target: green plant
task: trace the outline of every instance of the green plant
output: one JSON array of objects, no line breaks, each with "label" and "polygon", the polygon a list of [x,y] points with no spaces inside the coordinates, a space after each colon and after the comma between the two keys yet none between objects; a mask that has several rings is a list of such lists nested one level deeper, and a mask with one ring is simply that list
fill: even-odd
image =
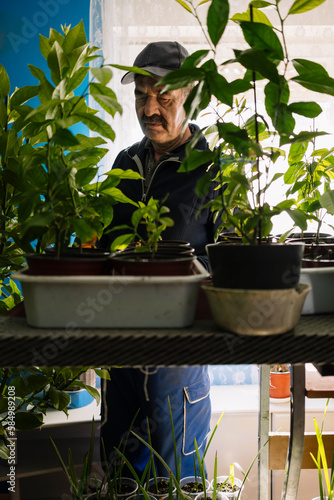
[{"label": "green plant", "polygon": [[51,444],[56,454],[63,471],[70,485],[70,489],[74,500],[80,500],[86,497],[87,493],[96,493],[97,499],[104,498],[102,494],[104,490],[104,482],[102,481],[99,483],[96,475],[92,471],[94,447],[95,431],[94,417],[92,421],[90,443],[88,452],[84,456],[82,470],[80,476],[77,475],[75,465],[72,454],[71,449],[68,450],[68,467],[66,466],[56,445],[52,438],[50,437]]},{"label": "green plant", "polygon": [[[209,48],[192,53],[184,62],[181,69],[168,74],[159,82],[165,85],[165,91],[195,84],[185,104],[187,119],[193,119],[210,105],[213,109],[213,122],[203,130],[212,137],[213,149],[208,151],[196,151],[196,136],[189,144],[186,158],[180,167],[180,171],[189,171],[211,161],[211,168],[201,180],[197,190],[202,193],[214,178],[221,184],[220,195],[208,205],[221,221],[217,234],[224,228],[233,228],[247,244],[258,244],[269,235],[273,227],[272,218],[284,212],[288,213],[299,228],[306,230],[308,215],[294,206],[294,200],[285,200],[272,207],[268,201],[268,191],[284,174],[276,171],[277,160],[285,155],[284,147],[290,144],[308,143],[326,132],[310,131],[296,132],[295,114],[314,120],[323,111],[317,102],[290,102],[290,86],[297,83],[309,90],[334,95],[334,81],[321,65],[305,59],[290,60],[285,35],[285,25],[289,17],[315,8],[326,0],[292,0],[287,13],[282,15],[283,7],[279,0],[267,1],[251,1],[246,12],[234,15],[232,19],[240,28],[247,48],[243,50],[234,49],[234,58],[217,63],[217,50],[229,18],[229,0],[212,0],[209,5],[206,27],[201,23],[198,8],[207,2],[196,3],[192,0],[176,0],[200,22]],[[243,77],[228,82],[221,73],[230,64],[237,65],[243,72]],[[269,7],[276,15],[277,22],[274,26],[264,12]],[[288,67],[292,62],[296,75],[288,80]],[[264,103],[266,115],[260,113],[260,103]]]},{"label": "green plant", "polygon": [[326,499],[333,500],[334,492],[334,454],[333,454],[330,472],[330,475],[328,472],[328,466],[324,444],[323,439],[323,430],[324,422],[329,402],[328,398],[324,413],[322,423],[320,429],[315,417],[314,420],[314,424],[318,446],[317,458],[316,459],[311,452],[311,456],[318,470],[319,485],[320,499],[322,500]]},{"label": "green plant", "polygon": [[[17,221],[19,225],[19,245],[24,248],[36,240],[36,251],[40,252],[51,244],[55,246],[57,256],[70,245],[74,234],[83,242],[102,235],[103,228],[111,222],[113,215],[113,204],[120,202],[131,202],[117,187],[122,177],[139,178],[138,174],[131,171],[124,173],[117,170],[108,172],[105,180],[101,181],[98,164],[107,151],[105,138],[114,141],[115,133],[109,123],[97,116],[96,111],[88,106],[86,101],[89,95],[112,117],[122,110],[112,89],[108,86],[112,76],[111,69],[106,67],[92,68],[91,72],[94,78],[81,95],[74,95],[88,74],[90,62],[98,57],[98,47],[91,47],[86,38],[84,26],[82,22],[72,28],[64,26],[62,34],[51,28],[48,38],[40,35],[40,50],[48,65],[49,76],[39,68],[29,65],[30,71],[38,81],[38,85],[17,89],[10,95],[10,85],[5,69],[1,67],[1,108],[4,113],[6,107],[10,129],[2,131],[1,142],[6,144],[5,159],[2,165],[3,177],[15,195],[10,203],[10,207],[17,206]],[[73,131],[79,125],[92,131],[96,136],[92,137]],[[36,106],[29,100],[34,97],[40,101]]]},{"label": "green plant", "polygon": [[291,144],[288,156],[289,167],[284,175],[284,181],[288,188],[286,192],[287,197],[296,196],[295,202],[298,209],[304,212],[309,219],[315,221],[317,225],[315,237],[315,243],[319,243],[319,235],[322,225],[327,213],[333,214],[332,187],[334,176],[334,162],[333,149],[324,148],[320,149],[315,149],[315,140],[313,140],[311,151],[306,142]]},{"label": "green plant", "polygon": [[[126,248],[130,243],[135,242],[135,251],[142,252],[151,252],[153,259],[157,250],[159,241],[164,230],[174,224],[173,220],[167,215],[170,210],[164,204],[166,198],[160,201],[151,197],[146,204],[140,201],[138,203],[139,207],[133,212],[131,219],[132,226],[124,225],[114,227],[113,230],[126,229],[131,231],[118,237],[117,236],[111,246],[111,251]],[[144,232],[140,230],[144,225]]]},{"label": "green plant", "polygon": [[[2,437],[0,444],[0,457],[7,459],[9,455],[8,445],[10,436],[13,435],[12,422],[15,422],[15,430],[28,430],[41,427],[48,408],[52,407],[67,414],[70,397],[67,391],[77,387],[85,388],[95,399],[98,404],[100,400],[100,394],[97,389],[84,383],[80,378],[82,374],[86,373],[89,367],[62,368],[58,367],[33,367],[25,368],[3,367],[0,370],[0,433]],[[94,368],[94,372],[104,378],[109,376],[106,370]]]}]

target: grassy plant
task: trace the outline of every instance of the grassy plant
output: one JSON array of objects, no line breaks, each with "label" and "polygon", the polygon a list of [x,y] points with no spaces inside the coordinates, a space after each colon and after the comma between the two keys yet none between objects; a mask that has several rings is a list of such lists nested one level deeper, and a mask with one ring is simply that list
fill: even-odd
[{"label": "grassy plant", "polygon": [[320,499],[322,500],[326,499],[333,500],[334,474],[334,454],[333,454],[330,472],[330,474],[328,473],[329,465],[327,461],[325,448],[323,440],[323,429],[325,418],[327,411],[329,403],[329,399],[328,398],[326,405],[320,429],[316,419],[314,417],[314,424],[318,446],[317,456],[316,459],[311,452],[311,456],[318,470],[319,485]]}]

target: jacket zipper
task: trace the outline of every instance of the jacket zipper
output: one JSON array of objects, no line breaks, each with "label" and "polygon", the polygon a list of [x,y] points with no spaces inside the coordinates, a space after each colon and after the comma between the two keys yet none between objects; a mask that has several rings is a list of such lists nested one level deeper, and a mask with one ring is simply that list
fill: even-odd
[{"label": "jacket zipper", "polygon": [[[147,188],[146,192],[145,193],[144,185],[144,181],[142,178],[142,197],[141,201],[146,203],[147,196],[151,186],[154,177],[157,171],[163,163],[173,161],[178,163],[181,164],[181,162],[178,157],[171,157],[169,158],[164,160],[160,163],[158,165],[154,171],[151,178],[150,182]],[[135,161],[135,162],[139,170],[141,176],[144,177],[143,167],[141,162],[138,156],[137,155],[131,158]]]}]

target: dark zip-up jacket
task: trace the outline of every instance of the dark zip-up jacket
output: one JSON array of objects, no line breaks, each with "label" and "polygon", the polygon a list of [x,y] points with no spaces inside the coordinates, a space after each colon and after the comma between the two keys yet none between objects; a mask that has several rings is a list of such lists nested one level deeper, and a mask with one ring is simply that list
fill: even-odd
[{"label": "dark zip-up jacket", "polygon": [[[124,194],[134,201],[147,201],[151,197],[162,200],[168,192],[167,200],[163,203],[171,209],[169,215],[174,221],[174,226],[167,228],[162,234],[163,239],[183,240],[188,241],[195,249],[196,255],[201,257],[200,260],[207,265],[205,245],[214,241],[215,225],[209,208],[200,208],[217,195],[212,181],[208,195],[200,200],[196,194],[195,189],[197,181],[205,174],[208,165],[204,165],[190,172],[184,173],[177,172],[185,155],[185,143],[172,150],[170,157],[161,161],[158,165],[145,192],[143,180],[122,180],[118,186]],[[135,144],[119,153],[112,168],[129,169],[137,171],[144,177],[145,155],[148,149],[144,147],[148,138],[144,137],[141,142]],[[114,206],[114,216],[111,226],[107,229],[123,224],[131,224],[131,215],[135,209],[134,205],[121,203]],[[123,232],[118,231],[106,232],[99,242],[98,247],[109,249],[111,242]],[[208,149],[208,143],[202,135],[196,145],[196,149],[203,150]],[[198,129],[196,125],[191,126]]]}]

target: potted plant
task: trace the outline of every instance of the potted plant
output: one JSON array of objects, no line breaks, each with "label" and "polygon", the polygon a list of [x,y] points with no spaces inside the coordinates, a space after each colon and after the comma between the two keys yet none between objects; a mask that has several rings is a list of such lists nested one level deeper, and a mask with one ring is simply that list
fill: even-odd
[{"label": "potted plant", "polygon": [[[313,119],[321,113],[321,107],[315,102],[289,102],[291,82],[325,93],[330,92],[326,83],[332,85],[333,80],[321,66],[308,60],[296,59],[292,61],[296,74],[288,81],[287,73],[289,56],[284,36],[285,23],[290,16],[310,10],[319,4],[312,2],[293,2],[287,14],[282,16],[280,3],[250,2],[248,11],[233,16],[232,20],[240,26],[244,39],[248,46],[245,50],[234,50],[234,57],[218,65],[215,60],[218,45],[227,24],[229,12],[228,1],[221,2],[212,0],[208,10],[207,26],[209,50],[198,51],[187,58],[181,69],[167,75],[162,81],[166,90],[194,83],[194,88],[185,105],[188,118],[192,118],[207,107],[210,100],[219,101],[214,113],[214,121],[206,131],[215,134],[213,150],[204,152],[196,151],[196,140],[188,150],[188,155],[181,167],[182,171],[188,171],[208,161],[218,173],[214,178],[220,182],[221,187],[220,196],[210,205],[221,221],[219,232],[223,229],[233,229],[242,239],[243,244],[235,245],[211,244],[207,248],[212,269],[214,288],[267,289],[296,288],[297,296],[303,245],[269,244],[265,241],[272,231],[272,218],[284,212],[288,213],[301,230],[307,230],[307,215],[293,207],[294,200],[286,200],[272,207],[268,201],[268,190],[284,175],[273,171],[277,159],[284,155],[284,147],[290,144],[306,143],[325,133],[316,131],[295,132],[295,115],[301,115]],[[233,81],[227,81],[220,72],[230,63],[239,65],[243,71],[243,77]],[[268,6],[276,12],[278,22],[274,27],[264,13]],[[198,18],[197,10],[191,2],[184,2],[183,6]],[[264,102],[267,117],[259,113],[259,101]],[[247,100],[236,96],[248,90],[253,92]],[[212,176],[208,174],[201,184],[210,183]],[[273,270],[277,279],[270,281]],[[290,246],[293,246],[294,255],[290,255]],[[238,264],[233,267],[233,256]],[[296,308],[301,310],[299,299]],[[320,85],[313,84],[316,78]],[[293,322],[284,328],[290,329]]]},{"label": "potted plant", "polygon": [[286,401],[287,398],[290,398],[290,370],[289,365],[281,364],[270,365],[270,398],[274,398],[275,402],[278,401]]},{"label": "potted plant", "polygon": [[[122,111],[114,93],[108,86],[112,74],[109,68],[95,68],[91,70],[95,81],[91,81],[81,95],[74,95],[78,88],[84,81],[89,71],[89,62],[97,57],[98,47],[91,47],[87,41],[82,21],[77,26],[71,28],[64,26],[62,34],[51,28],[48,38],[40,36],[41,55],[47,60],[49,76],[37,67],[29,65],[31,72],[38,82],[38,86],[31,86],[16,89],[11,96],[8,75],[2,67],[1,92],[2,106],[6,106],[10,131],[4,132],[4,139],[14,138],[16,142],[5,159],[6,178],[11,189],[15,190],[15,202],[19,207],[17,217],[19,228],[19,245],[25,249],[35,241],[35,251],[32,255],[33,259],[49,260],[58,263],[62,254],[72,245],[74,233],[81,243],[92,242],[102,234],[103,228],[111,222],[113,214],[113,204],[120,202],[132,203],[117,187],[124,173],[116,170],[106,174],[106,178],[101,182],[98,164],[107,152],[105,139],[113,140],[116,134],[108,123],[96,115],[96,111],[88,106],[86,100],[89,95],[111,116]],[[74,131],[79,125],[95,133],[94,138]],[[82,256],[82,248],[80,243],[77,250],[69,252],[77,259]],[[127,171],[126,175],[140,178],[138,174]],[[46,256],[43,252],[51,245],[52,249]],[[33,107],[32,97],[40,103]],[[70,273],[68,267],[62,274]]]},{"label": "potted plant", "polygon": [[[75,385],[79,385],[89,393],[99,403],[100,393],[93,387],[81,380],[89,367],[66,368],[52,367],[34,367],[24,368],[6,367],[0,369],[0,430],[4,439],[0,441],[0,457],[8,459],[8,447],[9,439],[12,435],[11,423],[12,419],[8,419],[8,411],[15,414],[15,429],[19,431],[42,427],[47,410],[51,407],[68,414],[70,396],[66,391]],[[101,377],[108,377],[106,370],[94,369]]]},{"label": "potted plant", "polygon": [[165,229],[173,225],[174,221],[168,216],[169,208],[164,205],[165,199],[160,201],[151,197],[147,203],[139,202],[139,206],[133,213],[131,219],[132,226],[123,225],[121,226],[116,226],[113,230],[125,229],[129,231],[115,239],[111,246],[111,251],[124,250],[112,255],[111,260],[113,263],[114,272],[121,275],[155,275],[163,276],[178,275],[188,275],[192,273],[192,266],[194,259],[194,250],[189,245],[182,243],[165,241],[162,239]]},{"label": "potted plant", "polygon": [[79,476],[76,472],[75,464],[73,460],[71,449],[68,450],[68,460],[69,464],[67,468],[53,439],[50,437],[51,444],[70,486],[70,490],[73,498],[73,500],[81,500],[89,498],[91,493],[96,493],[98,498],[104,498],[103,492],[105,491],[105,482],[93,473],[93,459],[95,432],[95,424],[94,417],[92,421],[90,443],[88,452],[84,455],[82,467],[82,470]]}]

